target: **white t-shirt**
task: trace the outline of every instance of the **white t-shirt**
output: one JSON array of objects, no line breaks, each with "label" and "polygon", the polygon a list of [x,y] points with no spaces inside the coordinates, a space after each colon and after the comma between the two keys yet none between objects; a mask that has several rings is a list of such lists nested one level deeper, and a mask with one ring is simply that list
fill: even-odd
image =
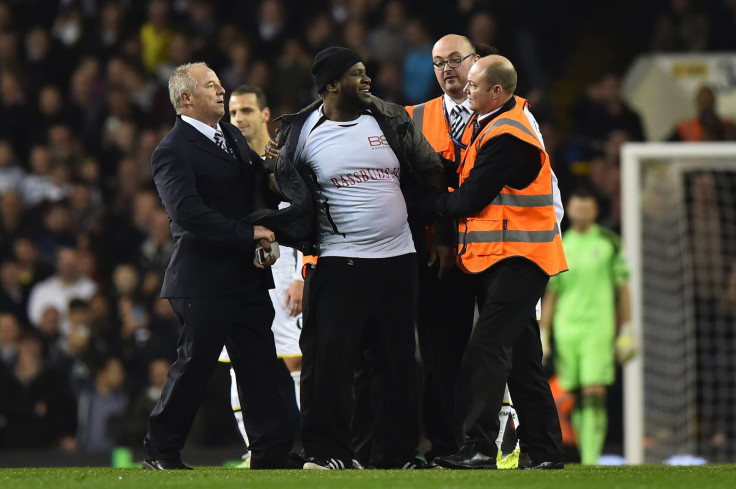
[{"label": "white t-shirt", "polygon": [[323,115],[321,109],[311,114],[303,126],[295,156],[295,161],[302,161],[315,173],[319,187],[318,193],[319,231],[319,256],[340,256],[360,258],[385,258],[415,252],[414,245],[407,220],[407,209],[400,187],[400,164],[374,117],[363,113],[355,121],[339,122],[327,120],[314,127]]}]

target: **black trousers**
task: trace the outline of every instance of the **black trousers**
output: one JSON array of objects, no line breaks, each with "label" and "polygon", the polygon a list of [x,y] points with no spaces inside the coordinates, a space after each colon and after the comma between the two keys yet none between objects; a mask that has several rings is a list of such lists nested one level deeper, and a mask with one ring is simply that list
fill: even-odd
[{"label": "black trousers", "polygon": [[302,441],[306,455],[321,458],[337,458],[349,466],[354,456],[353,437],[351,426],[355,406],[353,387],[356,373],[368,360],[377,380],[378,388],[370,464],[382,468],[399,467],[414,457],[418,441],[418,400],[415,352],[414,317],[416,298],[416,265],[414,253],[385,259],[356,259],[337,257],[320,258],[315,272],[308,277],[309,303],[300,341],[302,352],[302,382],[301,387]]},{"label": "black trousers", "polygon": [[237,379],[242,404],[247,407],[244,412],[244,419],[250,442],[252,468],[277,468],[286,467],[294,436],[294,426],[289,422],[284,399],[278,390],[280,361],[277,357],[271,328],[274,312],[267,291],[255,291],[246,296],[169,299],[184,327],[177,346],[177,358],[170,368],[161,398],[153,410],[149,419],[149,430],[144,441],[146,459],[178,459],[194,418],[205,392],[206,387],[223,346],[226,345]]},{"label": "black trousers", "polygon": [[466,274],[456,268],[439,280],[436,267],[426,267],[427,256],[419,259],[419,288],[417,316],[417,330],[423,368],[422,421],[425,435],[432,445],[429,457],[453,454],[458,450],[462,437],[461,418],[456,391],[461,362],[473,328],[474,313],[479,280],[478,276]]},{"label": "black trousers", "polygon": [[560,462],[565,460],[557,411],[542,363],[542,351],[535,306],[548,281],[548,276],[534,263],[524,258],[514,257],[499,262],[481,274],[483,297],[479,319],[471,337],[465,360],[469,374],[468,410],[465,420],[466,442],[477,444],[477,448],[488,455],[496,454],[495,440],[499,430],[499,417],[506,381],[519,418],[520,426],[518,434],[533,460]]}]

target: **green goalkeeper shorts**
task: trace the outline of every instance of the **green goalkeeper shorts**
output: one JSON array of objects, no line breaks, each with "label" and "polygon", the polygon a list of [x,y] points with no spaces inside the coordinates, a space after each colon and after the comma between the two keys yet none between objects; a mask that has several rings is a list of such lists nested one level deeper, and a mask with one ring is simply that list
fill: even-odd
[{"label": "green goalkeeper shorts", "polygon": [[555,368],[559,378],[560,385],[568,391],[591,385],[609,385],[614,382],[615,376],[614,337],[608,332],[597,332],[588,330],[581,334],[564,336],[558,335],[554,336],[555,358]]}]

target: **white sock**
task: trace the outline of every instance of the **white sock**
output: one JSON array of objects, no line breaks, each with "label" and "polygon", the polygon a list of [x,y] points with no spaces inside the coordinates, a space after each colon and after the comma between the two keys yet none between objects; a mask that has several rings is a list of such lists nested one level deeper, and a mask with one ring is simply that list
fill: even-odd
[{"label": "white sock", "polygon": [[293,380],[295,385],[295,389],[296,401],[298,407],[300,410],[300,386],[301,372],[299,371],[292,371],[294,372],[290,372],[290,374]]}]

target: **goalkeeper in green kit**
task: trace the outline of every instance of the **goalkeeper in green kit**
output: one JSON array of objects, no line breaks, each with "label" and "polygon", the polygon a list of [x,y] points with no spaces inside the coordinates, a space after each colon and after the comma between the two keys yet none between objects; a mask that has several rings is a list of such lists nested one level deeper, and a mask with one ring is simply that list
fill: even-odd
[{"label": "goalkeeper in green kit", "polygon": [[583,465],[597,465],[607,432],[606,390],[615,380],[615,361],[625,363],[635,355],[636,348],[630,325],[630,305],[628,284],[628,271],[621,248],[621,239],[616,233],[597,224],[598,206],[595,196],[587,189],[582,187],[572,193],[565,212],[571,226],[561,237],[570,272],[552,277],[548,283],[542,304],[541,325],[544,345],[551,332],[554,343],[555,366],[561,386],[576,396],[576,404],[571,418]]}]

